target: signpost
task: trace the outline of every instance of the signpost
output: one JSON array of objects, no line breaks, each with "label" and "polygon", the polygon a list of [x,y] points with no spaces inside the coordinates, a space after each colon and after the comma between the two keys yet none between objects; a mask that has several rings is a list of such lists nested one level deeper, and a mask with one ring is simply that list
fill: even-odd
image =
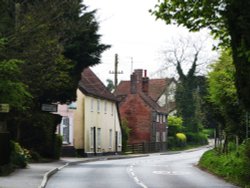
[{"label": "signpost", "polygon": [[42,111],[51,112],[57,112],[57,104],[42,104]]},{"label": "signpost", "polygon": [[0,104],[0,113],[8,113],[10,109],[9,104]]}]

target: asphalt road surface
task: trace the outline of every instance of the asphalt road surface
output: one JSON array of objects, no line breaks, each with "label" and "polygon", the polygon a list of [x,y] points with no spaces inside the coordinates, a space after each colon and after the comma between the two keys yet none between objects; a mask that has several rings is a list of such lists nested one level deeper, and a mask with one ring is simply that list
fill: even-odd
[{"label": "asphalt road surface", "polygon": [[207,149],[206,148],[196,151],[183,152],[175,154],[153,154],[148,157],[137,158],[116,160],[110,160],[75,164],[62,169],[62,170],[52,176],[48,182],[46,188],[232,188],[237,187],[197,168],[196,165],[200,157]]}]

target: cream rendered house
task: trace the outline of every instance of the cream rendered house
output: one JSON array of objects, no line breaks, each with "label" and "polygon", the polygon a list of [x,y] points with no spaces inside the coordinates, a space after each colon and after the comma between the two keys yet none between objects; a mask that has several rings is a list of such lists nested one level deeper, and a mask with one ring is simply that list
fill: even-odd
[{"label": "cream rendered house", "polygon": [[96,75],[92,72],[90,68],[88,68],[83,71],[81,80],[79,83],[79,87],[77,90],[77,100],[76,109],[74,116],[74,141],[73,139],[74,146],[78,153],[83,156],[102,155],[108,153],[116,153],[121,152],[122,148],[122,135],[121,131],[119,113],[116,99],[113,94],[110,93]]}]

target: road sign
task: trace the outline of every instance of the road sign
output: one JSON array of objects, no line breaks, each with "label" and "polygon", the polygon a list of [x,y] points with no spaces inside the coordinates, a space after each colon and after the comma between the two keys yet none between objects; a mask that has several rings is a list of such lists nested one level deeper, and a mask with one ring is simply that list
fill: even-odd
[{"label": "road sign", "polygon": [[53,112],[57,112],[57,104],[42,104],[42,111]]},{"label": "road sign", "polygon": [[9,104],[0,104],[0,113],[8,113],[10,109]]}]

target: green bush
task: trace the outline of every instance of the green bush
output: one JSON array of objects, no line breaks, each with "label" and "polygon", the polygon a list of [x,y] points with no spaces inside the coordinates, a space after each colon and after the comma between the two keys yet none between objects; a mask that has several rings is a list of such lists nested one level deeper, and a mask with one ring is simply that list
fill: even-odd
[{"label": "green bush", "polygon": [[199,162],[199,166],[206,169],[215,174],[225,178],[227,180],[240,185],[241,186],[246,188],[250,188],[250,181],[249,183],[250,175],[250,161],[248,157],[248,154],[250,154],[250,142],[246,142],[246,143],[240,146],[238,151],[230,152],[226,154],[227,153],[221,153],[214,149],[208,151],[204,153]]},{"label": "green bush", "polygon": [[54,152],[54,159],[60,159],[61,154],[62,142],[62,136],[58,135],[56,135],[56,138]]},{"label": "green bush", "polygon": [[177,133],[176,136],[176,141],[177,145],[175,146],[181,147],[185,147],[186,145],[186,141],[187,139],[185,134],[183,133]]},{"label": "green bush", "polygon": [[31,157],[28,150],[23,148],[19,145],[19,143],[12,141],[11,142],[11,164],[16,168],[24,168],[26,167],[28,163],[28,159]]},{"label": "green bush", "polygon": [[208,137],[206,138],[214,138],[214,129],[203,129],[202,132],[204,134]]},{"label": "green bush", "polygon": [[202,133],[196,133],[188,132],[186,133],[187,139],[187,144],[200,145],[204,145],[208,144],[208,140],[206,135]]},{"label": "green bush", "polygon": [[29,161],[34,162],[40,162],[42,158],[41,157],[39,153],[35,151],[31,150],[30,151],[30,156],[31,156]]}]

